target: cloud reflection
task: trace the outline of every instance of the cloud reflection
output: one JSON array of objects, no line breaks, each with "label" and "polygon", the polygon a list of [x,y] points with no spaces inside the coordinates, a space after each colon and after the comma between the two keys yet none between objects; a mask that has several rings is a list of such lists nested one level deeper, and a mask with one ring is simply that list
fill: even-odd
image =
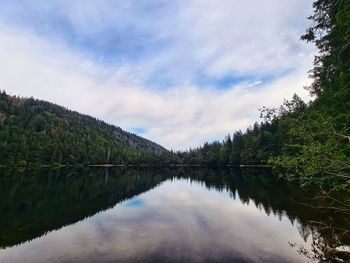
[{"label": "cloud reflection", "polygon": [[199,262],[206,260],[221,262],[239,260],[243,262],[299,262],[303,259],[288,245],[288,241],[304,243],[298,232],[297,227],[292,225],[286,217],[282,217],[281,221],[274,215],[267,216],[265,212],[257,208],[251,201],[249,205],[241,203],[239,199],[233,200],[227,191],[208,190],[202,184],[182,179],[172,181],[168,180],[158,187],[135,198],[117,205],[111,209],[80,222],[49,233],[30,242],[4,250],[0,255],[0,262],[69,262],[73,261],[86,262],[147,262],[173,260]]}]

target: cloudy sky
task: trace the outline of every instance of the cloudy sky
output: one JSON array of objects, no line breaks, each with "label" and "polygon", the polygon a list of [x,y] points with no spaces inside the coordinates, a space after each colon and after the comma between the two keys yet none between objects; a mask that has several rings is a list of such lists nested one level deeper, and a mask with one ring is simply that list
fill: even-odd
[{"label": "cloudy sky", "polygon": [[312,63],[315,48],[299,40],[308,25],[306,17],[312,13],[312,0],[111,0],[2,0],[0,4],[0,88],[13,95],[30,96],[51,101],[77,111],[88,114],[155,141],[170,149],[186,149],[214,139],[221,139],[228,133],[238,129],[244,129],[258,119],[258,108],[264,106],[277,106],[297,92],[304,100],[309,100],[307,92],[302,88],[310,82],[306,74]]}]

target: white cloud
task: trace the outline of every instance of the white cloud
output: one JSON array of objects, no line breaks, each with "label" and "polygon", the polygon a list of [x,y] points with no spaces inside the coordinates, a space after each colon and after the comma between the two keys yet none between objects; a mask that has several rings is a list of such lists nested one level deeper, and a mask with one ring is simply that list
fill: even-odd
[{"label": "white cloud", "polygon": [[[190,49],[195,51],[195,55],[198,60],[206,62],[206,70],[209,74],[220,75],[234,72],[245,73],[271,73],[292,67],[298,63],[297,53],[305,50],[305,46],[299,42],[300,35],[305,31],[306,18],[311,12],[311,1],[285,0],[278,1],[272,0],[263,1],[251,0],[244,1],[232,0],[215,1],[205,0],[203,1],[189,1],[189,5],[182,13],[180,17],[183,22],[182,32],[189,38],[194,46]],[[188,46],[187,41],[183,45]]]},{"label": "white cloud", "polygon": [[313,51],[312,47],[300,41],[300,36],[304,33],[308,23],[306,17],[311,14],[312,1],[291,0],[268,0],[264,1],[254,0],[241,1],[235,0],[225,0],[213,1],[209,0],[193,1],[182,1],[182,5],[169,17],[156,17],[161,20],[161,25],[153,27],[157,34],[172,40],[168,47],[145,61],[142,69],[149,69],[150,73],[159,69],[163,69],[165,73],[177,79],[186,80],[191,80],[196,74],[201,73],[219,79],[231,74],[235,75],[276,76],[300,67],[300,54],[307,55]]},{"label": "white cloud", "polygon": [[[86,58],[83,53],[74,53],[67,44],[37,37],[18,28],[2,25],[0,29],[0,89],[4,89],[10,93],[25,96],[32,96],[60,104],[74,110],[94,116],[129,130],[135,127],[142,127],[146,129],[144,136],[161,144],[168,148],[181,149],[199,145],[208,140],[221,137],[237,129],[244,129],[258,119],[258,108],[264,105],[271,106],[279,105],[286,98],[290,98],[294,92],[307,99],[307,93],[302,87],[308,83],[307,71],[311,66],[313,50],[297,40],[306,22],[300,22],[309,12],[304,1],[243,1],[207,1],[183,1],[173,17],[164,18],[155,29],[154,34],[161,38],[174,40],[168,48],[138,62],[132,61],[106,67]],[[192,81],[196,74],[202,71],[209,76],[216,78],[238,73],[255,75],[259,78],[265,75],[279,75],[282,70],[290,72],[270,82],[258,82],[242,84],[222,90],[211,87],[202,88]],[[164,68],[172,78],[179,79],[174,86],[163,89],[154,89],[143,81]],[[90,24],[81,13],[71,22],[76,25],[76,30],[88,30]],[[94,13],[92,21],[102,27],[99,14]],[[104,7],[107,17],[111,15],[113,10],[109,11]]]}]

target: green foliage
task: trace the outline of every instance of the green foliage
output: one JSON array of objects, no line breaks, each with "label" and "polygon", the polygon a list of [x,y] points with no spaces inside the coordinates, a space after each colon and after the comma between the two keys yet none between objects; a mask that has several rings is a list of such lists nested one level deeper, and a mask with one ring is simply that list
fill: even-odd
[{"label": "green foliage", "polygon": [[278,142],[274,135],[276,129],[274,124],[266,122],[264,123],[255,123],[253,127],[248,128],[245,133],[238,131],[234,133],[232,137],[229,133],[222,142],[216,141],[212,143],[206,143],[201,147],[177,154],[184,164],[191,164],[211,166],[233,165],[248,164],[261,165],[266,163],[269,157],[274,156],[278,153]]},{"label": "green foliage", "polygon": [[271,161],[276,167],[293,167],[297,174],[303,183],[316,183],[324,187],[336,190],[350,189],[350,135],[350,116],[349,112],[350,106],[350,2],[345,0],[334,1],[326,0],[319,0],[314,2],[314,14],[308,18],[313,22],[302,39],[315,44],[319,51],[314,61],[314,68],[309,72],[313,82],[308,88],[311,94],[317,96],[314,102],[306,109],[295,114],[290,112],[285,116],[275,116],[279,123],[279,127],[286,127],[287,141],[281,155]]},{"label": "green foliage", "polygon": [[170,153],[162,147],[152,142],[130,133],[126,132],[119,128],[105,123],[97,119],[71,111],[51,103],[30,98],[26,99],[7,95],[4,91],[0,93],[0,164],[14,164],[22,167],[30,165],[41,164],[96,164],[111,163],[118,164],[163,163],[166,159],[170,159]]},{"label": "green foliage", "polygon": [[[310,18],[312,25],[301,38],[316,45],[319,51],[314,61],[314,68],[309,72],[313,82],[307,89],[317,98],[307,106],[296,94],[290,101],[286,101],[278,108],[261,108],[261,116],[266,122],[249,127],[243,135],[241,131],[234,133],[231,145],[226,140],[221,143],[216,142],[188,152],[184,156],[180,156],[184,162],[205,164],[209,165],[232,164],[271,164],[275,168],[281,170],[281,174],[286,175],[291,179],[298,179],[303,185],[313,183],[330,190],[350,190],[350,39],[350,0],[317,0],[313,3],[314,13]],[[226,149],[232,145],[232,149],[218,151],[217,148]]]}]

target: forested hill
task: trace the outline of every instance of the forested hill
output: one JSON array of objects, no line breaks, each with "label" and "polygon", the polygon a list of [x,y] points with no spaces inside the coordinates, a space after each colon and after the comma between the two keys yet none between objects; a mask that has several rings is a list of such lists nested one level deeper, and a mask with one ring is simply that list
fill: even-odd
[{"label": "forested hill", "polygon": [[0,164],[46,164],[59,163],[63,164],[84,163],[94,164],[109,163],[123,164],[130,163],[148,162],[152,161],[159,162],[161,158],[165,158],[169,153],[165,148],[153,142],[92,117],[78,113],[52,103],[31,98],[22,98],[8,95],[4,91],[0,91]]}]

